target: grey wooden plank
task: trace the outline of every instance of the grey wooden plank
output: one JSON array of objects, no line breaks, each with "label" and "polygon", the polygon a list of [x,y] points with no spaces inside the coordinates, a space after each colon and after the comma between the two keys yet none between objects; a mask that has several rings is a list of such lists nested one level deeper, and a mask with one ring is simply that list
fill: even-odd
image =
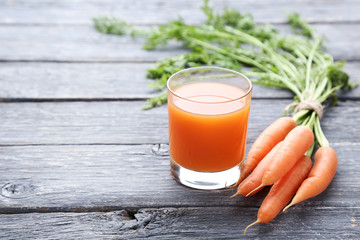
[{"label": "grey wooden plank", "polygon": [[[140,109],[144,101],[124,102],[110,101],[112,102],[58,102],[26,103],[0,103],[0,114],[1,118],[0,131],[0,145],[43,144],[132,144],[155,143],[167,143],[168,139],[167,118],[167,105],[146,111]],[[358,142],[360,107],[358,101],[341,101],[338,106],[327,109],[322,122],[324,131],[330,142]],[[252,143],[261,130],[281,115],[284,108],[291,103],[291,100],[271,100],[253,99],[250,113],[248,141]]]},{"label": "grey wooden plank", "polygon": [[356,24],[340,24],[338,25],[320,24],[314,26],[315,30],[321,35],[325,36],[325,40],[324,44],[330,54],[337,60],[359,60],[358,52],[360,52],[360,45],[354,43],[353,41],[359,36],[358,34],[360,30],[360,25]]},{"label": "grey wooden plank", "polygon": [[[147,87],[151,80],[146,79],[146,70],[154,65],[151,63],[60,63],[8,62],[0,64],[0,99],[8,101],[19,99],[26,100],[33,100],[52,99],[56,100],[87,99],[144,99],[159,93]],[[294,96],[289,91],[272,88],[272,89],[255,85],[253,92],[253,98],[291,98]],[[360,79],[360,62],[351,62],[346,64],[346,70],[354,82]],[[360,99],[360,87],[353,90],[339,93],[342,99]]]},{"label": "grey wooden plank", "polygon": [[142,49],[144,38],[133,38],[130,36],[118,36],[101,34],[96,31],[93,26],[37,26],[0,26],[0,39],[2,47],[0,51],[0,60],[11,61],[74,61],[87,62],[92,61],[107,62],[111,61],[130,62],[142,62],[153,61],[160,58],[168,57],[186,52],[179,44],[172,44],[164,48],[152,51],[147,51]]},{"label": "grey wooden plank", "polygon": [[147,98],[158,93],[147,86],[150,82],[146,77],[146,70],[154,65],[151,63],[40,63],[19,62],[15,63],[0,63],[0,98],[5,99],[105,99],[132,99]]},{"label": "grey wooden plank", "polygon": [[[350,81],[356,85],[359,85],[360,83],[360,67],[358,66],[358,62],[346,62],[345,64],[344,71],[348,73],[350,78]],[[349,91],[344,92],[342,91],[338,92],[340,97],[345,99],[348,98],[357,98],[358,95],[359,97],[360,92],[360,88],[357,86],[356,88]]]},{"label": "grey wooden plank", "polygon": [[[240,196],[230,199],[236,190],[232,189],[208,191],[190,189],[177,183],[170,174],[169,164],[168,145],[146,144],[143,145],[85,145],[41,146],[22,146],[0,147],[0,213],[15,213],[69,211],[79,212],[86,211],[103,211],[116,210],[120,208],[167,207],[198,206],[204,207],[219,206],[230,206],[259,207],[269,188],[249,198]],[[299,208],[310,207],[358,207],[360,203],[360,176],[358,172],[360,165],[358,158],[360,151],[360,143],[340,142],[331,144],[337,153],[339,162],[337,173],[333,181],[326,191],[314,198],[299,204]]]},{"label": "grey wooden plank", "polygon": [[[149,239],[243,239],[243,231],[247,224],[253,222],[256,217],[257,208],[229,207],[211,207],[209,208],[156,208],[142,209],[130,214],[124,210],[104,213],[100,212],[88,213],[53,213],[41,214],[37,213],[8,215],[0,215],[0,237],[6,239],[22,239],[27,238],[38,239]],[[247,231],[247,238],[264,239],[358,239],[360,232],[360,208],[301,208],[278,216],[271,223],[255,225]]]},{"label": "grey wooden plank", "polygon": [[[92,17],[100,15],[113,15],[134,23],[143,24],[155,23],[156,24],[162,23],[175,18],[180,15],[189,22],[197,22],[204,19],[200,9],[204,1],[194,1],[188,0],[182,1],[148,0],[145,5],[142,0],[128,1],[124,0],[120,1],[113,0],[101,1],[89,1],[83,0],[74,2],[69,0],[54,2],[49,0],[41,1],[9,1],[0,1],[0,23],[31,24],[41,24],[88,23]],[[307,0],[291,2],[285,0],[267,1],[258,1],[246,0],[242,1],[230,0],[225,1],[217,0],[209,1],[216,10],[220,11],[225,7],[232,7],[244,12],[251,12],[255,18],[261,21],[284,22],[286,13],[295,11],[300,13],[310,21],[334,22],[335,21],[359,21],[360,3],[355,0],[334,0],[330,2],[318,0],[316,1]]]},{"label": "grey wooden plank", "polygon": [[[19,25],[0,25],[0,40],[2,47],[0,51],[0,61],[46,61],[109,62],[113,61],[118,62],[150,62],[182,53],[186,52],[179,43],[171,42],[168,46],[162,47],[152,51],[143,50],[144,39],[140,37],[133,38],[129,36],[116,36],[97,33],[93,26],[87,25],[57,25],[53,26],[41,25],[27,26]],[[336,60],[360,60],[360,43],[357,41],[360,28],[360,24],[316,24],[315,27],[319,34],[324,34],[328,40],[325,45]],[[283,32],[290,32],[287,26],[279,25],[279,30]]]}]

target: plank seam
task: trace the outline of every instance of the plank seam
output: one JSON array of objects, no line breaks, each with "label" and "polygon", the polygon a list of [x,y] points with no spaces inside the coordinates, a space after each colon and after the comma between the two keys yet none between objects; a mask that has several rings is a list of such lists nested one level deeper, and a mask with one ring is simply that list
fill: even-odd
[{"label": "plank seam", "polygon": [[0,103],[37,103],[58,102],[110,102],[127,101],[131,102],[136,101],[144,101],[148,98],[141,97],[137,97],[131,98],[126,97],[124,98],[0,98]]},{"label": "plank seam", "polygon": [[[175,206],[169,205],[164,205],[162,206],[153,206],[131,207],[112,206],[90,207],[44,207],[26,208],[20,207],[22,208],[0,208],[0,215],[5,214],[20,214],[43,213],[80,213],[103,212],[110,212],[123,210],[127,211],[131,215],[135,215],[139,210],[148,209],[174,208],[178,209],[183,208],[187,209],[198,208],[206,208],[229,207],[233,208],[235,207],[239,208],[252,209],[258,209],[260,206],[247,206],[225,205],[213,205],[199,206],[179,205]],[[302,206],[304,209],[308,208],[320,210],[348,209],[360,209],[360,207],[356,206]]]},{"label": "plank seam", "polygon": [[100,63],[149,63],[153,63],[157,62],[158,59],[116,59],[112,60],[106,59],[101,60],[81,59],[64,60],[48,59],[0,59],[0,63],[51,63],[95,63],[93,64]]}]

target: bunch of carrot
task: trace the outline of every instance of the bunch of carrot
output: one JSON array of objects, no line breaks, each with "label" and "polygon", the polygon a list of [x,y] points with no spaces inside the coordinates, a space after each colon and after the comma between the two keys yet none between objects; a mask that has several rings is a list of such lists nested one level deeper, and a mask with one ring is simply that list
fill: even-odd
[{"label": "bunch of carrot", "polygon": [[259,191],[265,186],[273,185],[258,211],[257,220],[245,229],[244,234],[249,227],[259,223],[266,223],[270,221],[283,209],[284,211],[291,206],[305,200],[313,197],[324,191],[330,183],[335,175],[337,166],[337,157],[335,151],[328,144],[324,136],[320,137],[323,141],[319,141],[320,146],[316,152],[314,167],[310,158],[314,144],[314,137],[312,125],[297,125],[297,123],[292,117],[281,117],[266,128],[256,140],[249,151],[246,162],[241,164],[241,174],[237,191],[233,196],[239,195],[248,196],[252,195]]}]

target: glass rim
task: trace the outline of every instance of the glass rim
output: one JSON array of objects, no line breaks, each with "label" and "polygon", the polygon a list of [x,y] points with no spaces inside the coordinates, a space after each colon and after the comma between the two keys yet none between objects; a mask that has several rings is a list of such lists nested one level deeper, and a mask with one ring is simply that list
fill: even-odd
[{"label": "glass rim", "polygon": [[[235,101],[237,101],[246,97],[252,92],[253,86],[253,85],[249,78],[247,77],[243,74],[234,70],[229,69],[220,67],[212,66],[203,66],[199,67],[193,67],[184,69],[177,72],[171,75],[167,81],[167,90],[173,95],[181,99],[191,102],[202,104],[220,104],[227,103]],[[176,76],[188,71],[195,70],[200,70],[203,69],[208,69],[219,70],[223,71],[230,72],[243,78],[247,81],[249,85],[249,89],[242,95],[241,96],[234,99],[224,101],[216,102],[203,102],[189,99],[185,97],[183,97],[175,93],[169,86],[170,80]]]}]

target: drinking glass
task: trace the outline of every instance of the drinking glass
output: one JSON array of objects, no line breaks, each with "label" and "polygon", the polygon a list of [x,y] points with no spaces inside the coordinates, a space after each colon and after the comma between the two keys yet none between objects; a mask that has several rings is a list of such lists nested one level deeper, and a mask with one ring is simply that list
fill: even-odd
[{"label": "drinking glass", "polygon": [[171,171],[177,181],[186,186],[198,189],[220,189],[236,184],[240,174],[239,164],[245,159],[246,141],[252,89],[252,84],[248,78],[242,74],[229,69],[214,67],[196,67],[183,70],[176,73],[169,78],[167,83],[168,93],[169,144],[170,154],[170,165]]}]

